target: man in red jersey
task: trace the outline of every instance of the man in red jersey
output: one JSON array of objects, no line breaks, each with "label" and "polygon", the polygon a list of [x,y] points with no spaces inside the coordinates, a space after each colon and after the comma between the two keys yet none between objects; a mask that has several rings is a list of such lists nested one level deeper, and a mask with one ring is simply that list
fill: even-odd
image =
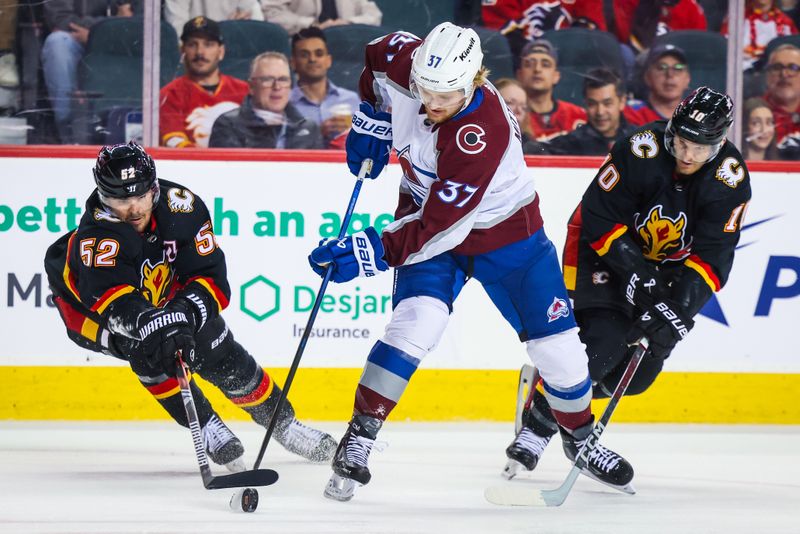
[{"label": "man in red jersey", "polygon": [[185,75],[172,81],[160,90],[160,135],[161,145],[172,147],[208,146],[208,141],[214,121],[218,116],[239,106],[248,92],[248,83],[220,73],[219,64],[225,54],[224,42],[218,23],[203,16],[198,16],[185,23],[181,38]]},{"label": "man in red jersey", "polygon": [[515,75],[526,91],[530,113],[532,136],[537,141],[545,141],[570,132],[587,121],[587,115],[583,108],[574,104],[553,98],[553,89],[560,79],[560,73],[557,67],[558,58],[556,50],[550,42],[540,38],[529,43],[524,47],[520,56],[520,64]]}]

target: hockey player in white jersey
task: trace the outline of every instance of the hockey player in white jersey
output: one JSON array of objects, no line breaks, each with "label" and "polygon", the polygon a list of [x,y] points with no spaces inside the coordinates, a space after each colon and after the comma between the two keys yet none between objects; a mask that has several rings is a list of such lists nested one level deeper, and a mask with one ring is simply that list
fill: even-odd
[{"label": "hockey player in white jersey", "polygon": [[[421,360],[439,343],[460,290],[469,279],[480,281],[495,305],[516,331],[543,378],[546,395],[559,426],[567,456],[572,460],[591,432],[594,423],[590,408],[592,389],[584,346],[580,342],[555,250],[543,229],[537,194],[523,158],[518,125],[494,87],[487,81],[479,37],[475,31],[443,22],[422,41],[409,33],[397,32],[371,42],[366,49],[366,65],[360,80],[361,105],[347,139],[347,162],[354,175],[367,157],[374,161],[370,178],[377,178],[394,147],[404,172],[394,221],[379,235],[373,227],[340,240],[323,241],[309,256],[310,264],[320,276],[333,263],[332,281],[340,283],[395,267],[392,319],[369,354],[356,391],[353,416],[332,461],[333,473],[324,494],[336,500],[350,500],[356,486],[370,482],[368,459],[379,430],[397,403]],[[619,455],[599,445],[590,468],[592,476],[620,487],[628,484],[633,476],[632,466]]]}]

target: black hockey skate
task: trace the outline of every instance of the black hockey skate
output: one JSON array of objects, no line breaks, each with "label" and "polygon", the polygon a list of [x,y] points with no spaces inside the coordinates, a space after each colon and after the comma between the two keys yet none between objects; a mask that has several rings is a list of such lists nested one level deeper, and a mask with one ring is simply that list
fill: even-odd
[{"label": "black hockey skate", "polygon": [[[593,450],[589,455],[587,465],[581,472],[586,475],[617,490],[634,495],[635,491],[631,483],[634,475],[634,471],[630,463],[621,456],[598,442]],[[593,425],[591,423],[575,430],[571,433],[562,428],[560,430],[564,451],[568,459],[574,462],[577,455],[591,435]]]},{"label": "black hockey skate", "polygon": [[241,472],[247,469],[242,458],[244,451],[243,446],[241,442],[215,413],[202,428],[203,441],[209,458],[215,463],[219,465],[224,465],[232,472]]},{"label": "black hockey skate", "polygon": [[333,474],[327,484],[324,494],[327,498],[342,501],[348,501],[352,498],[357,486],[367,485],[372,477],[368,467],[368,459],[383,421],[379,419],[367,416],[354,416],[336,450],[332,464]]},{"label": "black hockey skate", "polygon": [[523,426],[512,443],[506,448],[506,454],[508,461],[502,472],[502,476],[510,480],[523,470],[532,471],[536,466],[552,436],[539,436],[532,430]]},{"label": "black hockey skate", "polygon": [[276,440],[288,451],[303,457],[313,462],[326,462],[332,460],[337,445],[334,439],[327,433],[306,426],[299,422],[296,418],[292,418],[288,425],[284,425],[276,435]]}]

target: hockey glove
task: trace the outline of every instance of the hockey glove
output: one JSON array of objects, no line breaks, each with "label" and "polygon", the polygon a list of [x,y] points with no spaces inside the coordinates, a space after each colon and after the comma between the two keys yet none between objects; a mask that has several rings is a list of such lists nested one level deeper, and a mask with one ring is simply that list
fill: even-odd
[{"label": "hockey glove", "polygon": [[313,250],[309,256],[309,263],[314,271],[323,278],[329,264],[333,265],[331,280],[336,283],[347,282],[357,277],[370,277],[390,268],[383,258],[384,250],[380,237],[374,228],[368,227],[363,231],[339,240],[335,239],[322,240],[317,248]]},{"label": "hockey glove", "polygon": [[347,135],[346,144],[347,164],[352,174],[358,176],[362,162],[366,159],[373,159],[372,169],[366,178],[373,179],[377,177],[388,162],[392,146],[392,134],[391,117],[389,113],[376,111],[369,102],[361,102],[359,110],[354,113],[352,120],[352,127]]},{"label": "hockey glove", "polygon": [[655,303],[652,309],[644,313],[634,324],[628,334],[626,341],[630,344],[637,342],[641,337],[646,336],[650,342],[650,354],[654,357],[660,359],[666,359],[679,341],[685,337],[694,325],[693,319],[676,303],[667,298]]},{"label": "hockey glove", "polygon": [[195,321],[192,313],[188,313],[184,310],[165,308],[148,310],[140,315],[137,321],[137,332],[141,342],[141,347],[147,363],[154,371],[162,372],[170,376],[175,376],[177,369],[176,355],[178,351],[182,352],[184,360],[189,361],[194,360],[194,347]]},{"label": "hockey glove", "polygon": [[657,270],[649,265],[644,264],[622,275],[622,290],[627,301],[631,304],[639,308],[640,311],[645,312],[650,311],[654,306],[656,302],[663,299],[667,294],[667,288]]},{"label": "hockey glove", "polygon": [[190,286],[179,291],[163,308],[172,311],[177,311],[186,313],[188,319],[193,324],[195,333],[200,331],[210,318],[214,318],[217,314],[210,299],[204,294],[192,288],[191,283]]}]

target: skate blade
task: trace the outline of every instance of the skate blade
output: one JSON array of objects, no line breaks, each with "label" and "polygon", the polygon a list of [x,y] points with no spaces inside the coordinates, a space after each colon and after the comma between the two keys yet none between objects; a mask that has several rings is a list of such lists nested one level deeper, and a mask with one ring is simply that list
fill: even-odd
[{"label": "skate blade", "polygon": [[229,471],[233,473],[237,473],[247,471],[247,467],[243,461],[242,457],[240,457],[224,465]]},{"label": "skate blade", "polygon": [[357,487],[362,485],[356,482],[356,481],[333,474],[329,480],[324,491],[324,496],[330,499],[345,502],[351,500]]},{"label": "skate blade", "polygon": [[636,491],[632,483],[630,483],[623,485],[616,485],[603,480],[599,478],[588,470],[581,470],[581,474],[593,479],[611,488],[626,494],[631,495],[635,495]]},{"label": "skate blade", "polygon": [[501,474],[505,479],[510,480],[514,478],[518,474],[523,471],[527,471],[524,465],[517,461],[509,458]]}]

